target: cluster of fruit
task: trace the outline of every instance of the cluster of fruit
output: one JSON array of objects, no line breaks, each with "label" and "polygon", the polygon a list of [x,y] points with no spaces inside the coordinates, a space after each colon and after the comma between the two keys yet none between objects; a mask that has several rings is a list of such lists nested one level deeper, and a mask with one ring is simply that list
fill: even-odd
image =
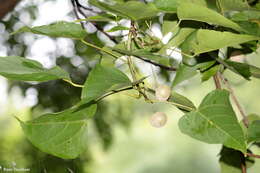
[{"label": "cluster of fruit", "polygon": [[[157,112],[153,114],[150,118],[150,124],[154,127],[158,128],[162,127],[166,124],[167,120],[167,115],[163,112]],[[171,88],[166,85],[160,85],[156,88],[155,93],[155,95],[157,100],[163,102],[163,101],[167,101],[171,94]]]}]

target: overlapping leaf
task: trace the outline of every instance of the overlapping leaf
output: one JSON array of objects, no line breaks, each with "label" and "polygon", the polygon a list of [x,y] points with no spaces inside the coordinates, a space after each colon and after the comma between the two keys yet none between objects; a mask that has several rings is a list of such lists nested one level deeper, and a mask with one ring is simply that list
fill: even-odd
[{"label": "overlapping leaf", "polygon": [[70,80],[69,75],[63,70],[60,67],[56,66],[50,69],[45,69],[39,62],[21,57],[15,56],[10,56],[6,57],[0,57],[0,75],[1,75],[7,78],[15,80],[32,81],[45,81],[59,79],[65,79]]},{"label": "overlapping leaf", "polygon": [[72,159],[78,157],[81,152],[86,148],[87,126],[87,119],[91,117],[95,114],[96,110],[96,104],[90,104],[82,105],[81,106],[80,110],[78,105],[74,107],[58,113],[51,113],[43,115],[35,119],[30,121],[24,122],[20,120],[20,124],[26,136],[32,144],[38,148],[42,151],[64,159]]},{"label": "overlapping leaf", "polygon": [[245,137],[241,127],[238,122],[229,100],[229,95],[228,91],[224,90],[214,90],[205,97],[197,110],[188,113],[183,116],[179,121],[179,127],[182,132],[194,138],[202,141],[207,143],[216,144],[222,144],[230,148],[236,149],[242,152],[246,152],[246,148]]},{"label": "overlapping leaf", "polygon": [[122,72],[116,68],[112,67],[104,67],[98,64],[89,74],[89,75],[84,85],[84,87],[82,91],[82,96],[81,96],[83,100],[93,100],[103,95],[108,92],[124,87],[129,86],[133,85],[132,84],[128,77]]}]

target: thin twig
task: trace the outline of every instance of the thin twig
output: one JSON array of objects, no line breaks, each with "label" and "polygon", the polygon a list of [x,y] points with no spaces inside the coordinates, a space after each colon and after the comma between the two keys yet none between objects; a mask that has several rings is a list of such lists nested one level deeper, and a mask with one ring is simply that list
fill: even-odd
[{"label": "thin twig", "polygon": [[222,80],[227,87],[230,92],[231,96],[234,101],[234,102],[237,107],[239,111],[242,116],[243,119],[242,120],[245,126],[248,128],[249,124],[249,121],[244,111],[243,110],[241,105],[240,105],[238,100],[237,97],[236,97],[234,92],[231,86],[226,78],[225,78],[221,75],[219,75]]},{"label": "thin twig", "polygon": [[251,153],[246,153],[247,156],[256,158],[260,158],[260,155],[255,154]]},{"label": "thin twig", "polygon": [[247,173],[245,162],[244,161],[241,163],[241,167],[242,173]]}]

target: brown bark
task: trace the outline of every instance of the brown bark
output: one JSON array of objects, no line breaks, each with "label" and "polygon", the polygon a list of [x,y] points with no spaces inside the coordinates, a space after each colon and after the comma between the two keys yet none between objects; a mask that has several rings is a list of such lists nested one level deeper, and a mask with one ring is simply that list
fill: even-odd
[{"label": "brown bark", "polygon": [[9,12],[13,10],[13,9],[20,0],[0,0],[0,19],[1,19]]}]

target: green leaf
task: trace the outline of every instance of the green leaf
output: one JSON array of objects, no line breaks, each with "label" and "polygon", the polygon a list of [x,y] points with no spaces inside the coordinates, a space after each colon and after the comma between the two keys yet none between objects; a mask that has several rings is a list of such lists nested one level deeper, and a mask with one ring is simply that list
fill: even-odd
[{"label": "green leaf", "polygon": [[197,74],[196,67],[191,67],[184,64],[180,64],[178,70],[177,69],[176,75],[172,83],[172,87],[173,87],[186,80],[191,78]]},{"label": "green leaf", "polygon": [[201,78],[202,82],[207,81],[209,79],[217,73],[219,69],[219,65],[217,65],[212,67],[206,71],[202,73],[202,77]]},{"label": "green leaf", "polygon": [[174,103],[175,106],[179,109],[186,113],[187,112],[189,112],[196,109],[196,108],[192,102],[192,101],[189,100],[189,99],[182,95],[174,91],[172,91],[170,98],[169,97],[168,102],[170,102]]},{"label": "green leaf", "polygon": [[119,25],[117,26],[116,26],[106,31],[107,32],[112,32],[125,30],[129,30],[129,28],[124,26]]},{"label": "green leaf", "polygon": [[[244,161],[244,157],[243,153],[239,152],[239,151],[228,148],[223,146],[224,147],[221,149],[219,162],[220,164],[221,169],[221,173],[241,173],[241,163],[242,165]],[[246,157],[246,166],[247,168],[251,167],[254,163],[255,162],[254,158],[250,157]]]},{"label": "green leaf", "polygon": [[127,18],[133,20],[137,20],[149,18],[156,16],[158,13],[159,12],[153,4],[151,3],[146,4],[138,1],[129,1],[124,3],[122,2],[109,1],[111,2],[104,1],[102,2],[98,0],[89,0],[89,3],[107,12],[107,11],[115,14],[124,18]]},{"label": "green leaf", "polygon": [[85,30],[83,29],[82,29],[81,25],[75,23],[60,21],[62,22],[51,23],[53,24],[39,26],[33,27],[31,28],[26,26],[21,28],[13,33],[13,34],[25,32],[31,32],[35,34],[46,35],[52,37],[63,37],[75,39],[80,39],[84,38],[87,34]]},{"label": "green leaf", "polygon": [[61,158],[66,159],[73,159],[79,156],[79,154],[83,152],[86,147],[87,129],[87,120],[95,114],[96,110],[96,104],[87,104],[81,106],[85,107],[78,110],[79,106],[73,107],[62,112],[56,113],[51,113],[43,115],[35,119],[30,121],[24,122],[18,119],[23,130],[26,136],[31,143],[42,151]]},{"label": "green leaf", "polygon": [[258,120],[256,120],[249,124],[248,131],[248,142],[260,142],[260,119]]},{"label": "green leaf", "polygon": [[194,53],[197,54],[203,53],[219,49],[225,47],[229,46],[233,46],[250,41],[255,40],[259,40],[260,38],[255,36],[242,34],[236,34],[229,32],[223,32],[211,30],[201,29],[200,28],[196,34],[196,41],[193,42],[191,46]]},{"label": "green leaf", "polygon": [[84,100],[93,100],[103,95],[108,92],[128,86],[132,86],[131,82],[127,76],[122,72],[116,68],[112,67],[104,67],[98,64],[97,64],[95,68],[91,70],[83,88],[81,98]]},{"label": "green leaf", "polygon": [[1,75],[7,78],[15,80],[32,81],[45,81],[59,79],[65,79],[70,80],[69,74],[60,68],[61,67],[56,66],[50,69],[46,69],[42,67],[42,66],[39,62],[21,57],[15,56],[9,56],[7,57],[0,57],[0,75]]},{"label": "green leaf", "polygon": [[176,28],[178,23],[177,21],[172,21],[164,20],[162,26],[162,34],[165,35],[169,33],[170,32],[174,32],[173,29],[179,29],[177,28]]},{"label": "green leaf", "polygon": [[154,3],[157,8],[165,12],[170,13],[176,13],[177,11],[178,5],[179,7],[181,3],[185,3],[186,1],[186,3],[190,2],[202,5],[206,5],[206,2],[203,0],[195,0],[197,1],[189,0],[155,0]]},{"label": "green leaf", "polygon": [[232,108],[229,98],[229,93],[225,90],[214,90],[207,95],[203,100],[198,109],[189,113],[186,113],[179,121],[179,127],[182,133],[189,135],[191,137],[207,143],[214,144],[222,144],[227,147],[239,150],[244,153],[246,152],[246,148],[245,137],[242,129],[237,120],[235,113]]},{"label": "green leaf", "polygon": [[182,20],[193,20],[198,21],[205,22],[209,24],[213,24],[222,26],[226,27],[231,28],[237,31],[243,31],[243,30],[239,25],[228,19],[216,12],[208,8],[192,3],[183,3],[178,7],[177,12],[178,18]]},{"label": "green leaf", "polygon": [[222,12],[231,11],[235,11],[248,10],[250,8],[248,4],[247,5],[247,1],[241,0],[219,0],[218,3],[219,6]]}]

